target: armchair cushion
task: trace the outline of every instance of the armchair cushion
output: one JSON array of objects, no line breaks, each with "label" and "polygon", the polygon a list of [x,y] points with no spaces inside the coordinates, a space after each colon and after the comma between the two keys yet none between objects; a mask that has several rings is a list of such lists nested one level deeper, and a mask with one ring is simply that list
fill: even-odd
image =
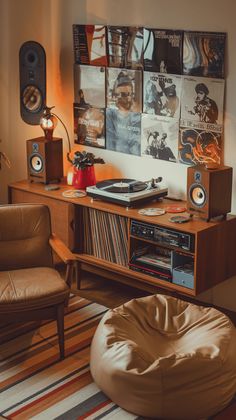
[{"label": "armchair cushion", "polygon": [[19,269],[21,270],[4,271],[0,272],[0,313],[7,313],[22,310],[30,310],[54,305],[64,301],[69,296],[69,288],[58,272],[54,268],[40,267],[39,268]]},{"label": "armchair cushion", "polygon": [[53,267],[52,252],[49,244],[49,240],[51,233],[51,226],[49,208],[45,206],[34,204],[24,204],[20,205],[1,206],[0,229],[0,271],[42,266]]}]

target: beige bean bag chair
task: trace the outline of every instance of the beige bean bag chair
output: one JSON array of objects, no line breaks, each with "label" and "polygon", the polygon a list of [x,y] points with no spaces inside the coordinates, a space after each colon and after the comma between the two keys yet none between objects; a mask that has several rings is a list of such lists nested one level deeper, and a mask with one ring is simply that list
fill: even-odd
[{"label": "beige bean bag chair", "polygon": [[223,409],[233,397],[236,391],[236,330],[228,317],[215,309],[194,305],[172,297],[163,295],[156,295],[132,300],[121,306],[107,312],[101,321],[94,336],[91,348],[91,373],[98,386],[112,400],[121,407],[135,414],[148,417],[166,419],[200,419],[205,418]]}]

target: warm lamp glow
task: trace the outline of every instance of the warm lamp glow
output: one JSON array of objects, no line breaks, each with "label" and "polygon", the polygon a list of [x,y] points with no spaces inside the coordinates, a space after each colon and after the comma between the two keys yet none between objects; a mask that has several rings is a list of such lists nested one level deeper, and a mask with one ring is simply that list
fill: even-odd
[{"label": "warm lamp glow", "polygon": [[67,176],[67,185],[73,185],[74,169],[73,167],[72,167],[68,169]]},{"label": "warm lamp glow", "polygon": [[45,138],[47,140],[53,140],[53,132],[57,124],[57,120],[59,120],[64,128],[67,136],[69,152],[71,152],[71,147],[69,135],[68,131],[64,123],[59,116],[52,112],[50,111],[55,107],[49,107],[45,106],[42,117],[40,120],[40,125],[44,132]]},{"label": "warm lamp glow", "polygon": [[51,109],[55,107],[45,107],[42,118],[40,120],[40,125],[44,132],[45,138],[47,140],[52,140],[53,136],[53,132],[57,124],[57,120],[55,116],[51,113]]}]

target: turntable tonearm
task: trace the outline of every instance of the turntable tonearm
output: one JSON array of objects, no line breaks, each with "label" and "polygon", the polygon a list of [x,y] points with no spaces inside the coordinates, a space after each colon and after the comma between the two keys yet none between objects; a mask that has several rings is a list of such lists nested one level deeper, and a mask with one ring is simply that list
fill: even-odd
[{"label": "turntable tonearm", "polygon": [[148,181],[139,181],[131,179],[112,179],[106,180],[99,182],[94,186],[87,187],[86,191],[88,195],[94,198],[99,199],[123,205],[129,207],[155,199],[163,197],[167,195],[168,191],[167,187],[162,187],[158,184],[163,180],[160,176],[159,178]]}]

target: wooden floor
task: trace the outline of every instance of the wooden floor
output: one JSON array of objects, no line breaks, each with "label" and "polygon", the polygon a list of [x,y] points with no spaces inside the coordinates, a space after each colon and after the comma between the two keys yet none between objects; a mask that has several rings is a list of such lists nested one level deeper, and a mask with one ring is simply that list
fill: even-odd
[{"label": "wooden floor", "polygon": [[81,289],[76,289],[75,283],[72,287],[74,293],[80,295],[80,296],[108,307],[113,308],[122,304],[132,299],[148,295],[148,293],[144,291],[135,288],[107,279],[101,277],[91,273],[83,272],[81,284]]}]

